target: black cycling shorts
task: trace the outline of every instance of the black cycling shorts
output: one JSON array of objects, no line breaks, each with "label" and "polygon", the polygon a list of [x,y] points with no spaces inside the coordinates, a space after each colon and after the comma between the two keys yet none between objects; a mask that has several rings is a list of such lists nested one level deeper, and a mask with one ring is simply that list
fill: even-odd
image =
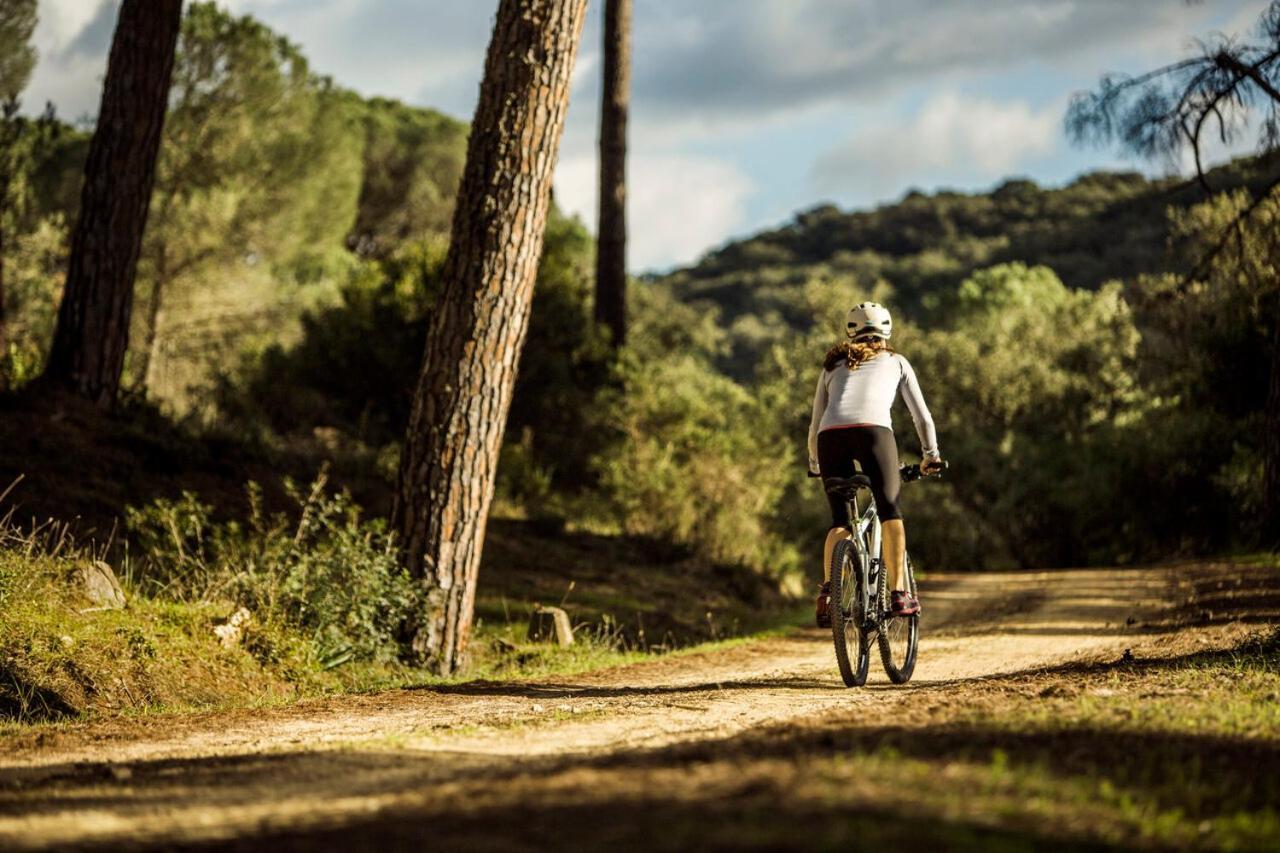
[{"label": "black cycling shorts", "polygon": [[[856,474],[855,461],[870,481],[879,519],[883,521],[903,518],[898,503],[901,485],[897,447],[893,430],[880,426],[833,427],[818,434],[818,459],[821,477],[850,477]],[[849,526],[850,520],[844,498],[827,493],[832,514],[832,528]]]}]

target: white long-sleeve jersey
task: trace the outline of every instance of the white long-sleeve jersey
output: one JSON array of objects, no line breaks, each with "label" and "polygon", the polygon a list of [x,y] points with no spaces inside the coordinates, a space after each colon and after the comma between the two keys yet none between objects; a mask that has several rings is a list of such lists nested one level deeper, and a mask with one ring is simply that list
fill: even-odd
[{"label": "white long-sleeve jersey", "polygon": [[913,369],[906,358],[895,353],[882,353],[862,363],[852,371],[842,362],[831,370],[824,370],[818,379],[808,439],[808,449],[811,471],[817,472],[817,441],[819,432],[829,429],[857,425],[871,425],[892,428],[891,409],[900,390],[915,425],[924,456],[936,456],[939,452],[935,426]]}]

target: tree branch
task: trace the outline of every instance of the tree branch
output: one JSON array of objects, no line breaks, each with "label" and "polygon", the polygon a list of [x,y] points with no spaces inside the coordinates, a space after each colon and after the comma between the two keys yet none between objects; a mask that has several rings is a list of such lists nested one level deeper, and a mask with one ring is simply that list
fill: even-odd
[{"label": "tree branch", "polygon": [[1192,282],[1203,278],[1209,266],[1223,251],[1233,236],[1242,235],[1245,224],[1262,204],[1268,199],[1280,184],[1280,175],[1277,175],[1226,228],[1221,236],[1215,243],[1200,259],[1188,274],[1181,279],[1178,287],[1168,293],[1172,296],[1176,291],[1185,289]]},{"label": "tree branch", "polygon": [[1235,56],[1226,50],[1221,50],[1214,57],[1214,61],[1221,69],[1231,71],[1242,77],[1247,77],[1274,101],[1280,104],[1280,92],[1259,72],[1262,67],[1280,58],[1280,50],[1274,51],[1250,66],[1242,62]]}]

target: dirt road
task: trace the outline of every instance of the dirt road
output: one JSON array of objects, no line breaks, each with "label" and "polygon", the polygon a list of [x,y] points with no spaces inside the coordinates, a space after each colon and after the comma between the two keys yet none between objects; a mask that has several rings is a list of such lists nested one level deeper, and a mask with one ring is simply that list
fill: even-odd
[{"label": "dirt road", "polygon": [[[689,803],[690,815],[715,813],[706,806],[770,770],[744,758],[744,737],[808,727],[833,716],[895,722],[1010,674],[1073,661],[1112,659],[1150,639],[1140,629],[1172,605],[1176,587],[1166,569],[933,577],[924,587],[923,641],[915,679],[905,688],[892,687],[876,668],[866,688],[846,691],[835,670],[828,632],[812,630],[710,653],[668,657],[578,677],[526,683],[477,683],[311,702],[284,709],[88,723],[0,743],[0,848],[233,846],[238,849],[416,847],[430,839],[449,847],[520,849],[555,844],[578,848],[633,842],[652,847],[679,847],[682,836],[661,832],[671,813],[650,808],[656,798]],[[1118,586],[1151,603],[1151,612],[1135,614],[1113,594]]]}]

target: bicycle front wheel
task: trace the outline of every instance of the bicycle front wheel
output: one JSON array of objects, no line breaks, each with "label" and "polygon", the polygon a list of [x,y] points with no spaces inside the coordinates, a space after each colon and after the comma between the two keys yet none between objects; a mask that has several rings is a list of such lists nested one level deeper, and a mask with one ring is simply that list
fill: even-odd
[{"label": "bicycle front wheel", "polygon": [[[887,675],[894,684],[903,684],[910,680],[916,664],[919,632],[919,614],[908,616],[893,616],[890,610],[888,585],[886,577],[880,586],[879,605],[881,620],[878,641],[881,660]],[[905,585],[913,597],[917,595],[917,588],[909,555],[904,555]]]},{"label": "bicycle front wheel", "polygon": [[848,687],[862,686],[866,682],[869,665],[870,639],[863,627],[865,608],[860,580],[859,557],[850,540],[839,541],[833,550],[830,569],[830,598],[831,622],[837,662],[844,684]]}]

